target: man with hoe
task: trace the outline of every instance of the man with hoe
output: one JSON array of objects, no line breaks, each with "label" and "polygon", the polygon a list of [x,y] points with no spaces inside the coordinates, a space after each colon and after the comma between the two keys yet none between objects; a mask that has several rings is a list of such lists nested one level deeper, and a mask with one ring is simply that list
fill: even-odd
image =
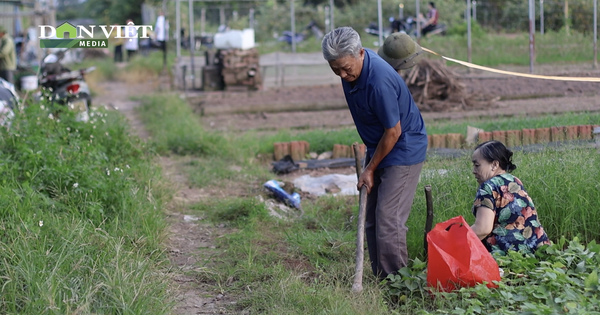
[{"label": "man with hoe", "polygon": [[0,78],[14,84],[13,73],[16,69],[16,54],[14,42],[11,36],[7,32],[4,26],[0,25]]},{"label": "man with hoe", "polygon": [[366,186],[368,195],[367,201],[365,231],[371,266],[374,274],[381,279],[396,272],[408,264],[408,256],[406,240],[407,228],[406,224],[411,208],[419,177],[425,157],[428,141],[422,116],[402,78],[398,75],[397,71],[415,65],[422,55],[422,49],[406,34],[394,33],[388,37],[378,53],[363,48],[358,33],[350,27],[340,27],[327,34],[322,41],[322,52],[334,73],[342,78],[342,84],[347,103],[360,137],[367,147],[366,162],[363,173],[359,176],[358,187]]}]

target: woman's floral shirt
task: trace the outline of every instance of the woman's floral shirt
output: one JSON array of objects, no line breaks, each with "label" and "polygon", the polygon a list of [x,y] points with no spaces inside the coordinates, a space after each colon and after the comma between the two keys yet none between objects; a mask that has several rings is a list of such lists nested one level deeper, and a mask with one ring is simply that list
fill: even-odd
[{"label": "woman's floral shirt", "polygon": [[544,244],[551,244],[542,226],[537,217],[537,213],[532,200],[524,189],[521,181],[508,172],[492,178],[480,185],[475,198],[472,211],[475,216],[478,207],[486,207],[495,212],[493,232],[482,241],[489,251],[504,254],[509,250],[520,251],[528,253],[532,253],[540,246]]}]

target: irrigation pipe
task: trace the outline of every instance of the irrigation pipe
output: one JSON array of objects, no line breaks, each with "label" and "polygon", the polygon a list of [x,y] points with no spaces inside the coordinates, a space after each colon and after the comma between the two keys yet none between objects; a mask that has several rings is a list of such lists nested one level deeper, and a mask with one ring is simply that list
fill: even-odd
[{"label": "irrigation pipe", "polygon": [[529,78],[550,80],[563,81],[593,82],[600,82],[600,77],[576,77],[554,76],[550,76],[529,74],[507,71],[486,67],[463,61],[444,56],[424,47],[421,48],[427,52],[438,56],[444,59],[452,62],[457,63],[470,68],[496,73],[515,76],[525,77]]}]

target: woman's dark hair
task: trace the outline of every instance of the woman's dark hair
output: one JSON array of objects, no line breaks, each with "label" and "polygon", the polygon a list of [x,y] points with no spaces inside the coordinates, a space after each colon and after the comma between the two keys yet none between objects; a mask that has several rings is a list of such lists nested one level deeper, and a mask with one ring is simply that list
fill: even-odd
[{"label": "woman's dark hair", "polygon": [[512,158],[513,152],[507,148],[502,142],[496,140],[492,140],[480,144],[474,149],[479,151],[481,155],[487,162],[491,163],[498,160],[500,168],[508,172],[511,172],[517,168],[512,162]]},{"label": "woman's dark hair", "polygon": [[433,2],[429,2],[429,5],[434,8],[435,8],[435,3]]}]

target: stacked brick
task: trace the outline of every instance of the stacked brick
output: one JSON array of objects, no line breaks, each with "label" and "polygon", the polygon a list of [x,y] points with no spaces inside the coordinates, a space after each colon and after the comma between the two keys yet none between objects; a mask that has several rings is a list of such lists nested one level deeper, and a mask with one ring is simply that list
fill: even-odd
[{"label": "stacked brick", "polygon": [[[600,127],[600,125],[579,125],[575,126],[515,130],[502,131],[479,132],[479,143],[492,140],[497,140],[502,142],[508,147],[554,142],[578,140],[589,140],[593,139],[593,132],[594,128]],[[291,155],[294,161],[304,160],[308,158],[309,150],[309,143],[305,141],[293,141],[291,142],[284,142],[274,143],[274,159],[279,160],[286,155]],[[448,134],[438,134],[428,135],[428,149],[435,148],[449,148],[458,149],[467,147],[464,134],[450,133]],[[331,156],[331,158],[353,158],[354,156],[351,146],[338,144],[334,144]],[[361,150],[366,151],[366,145],[360,144]]]},{"label": "stacked brick", "polygon": [[[274,148],[274,160],[278,161],[287,155],[290,155],[294,161],[297,161],[309,159],[310,147],[309,143],[305,141],[293,141],[289,142],[278,142],[273,144]],[[334,144],[331,156],[332,159],[341,158],[352,158],[355,156],[351,146],[338,144]],[[366,151],[366,146],[363,144],[359,144],[359,150]]]},{"label": "stacked brick", "polygon": [[237,89],[241,88],[252,89],[260,89],[262,84],[262,80],[260,72],[259,61],[259,55],[256,49],[253,48],[245,50],[239,49],[219,50],[219,57],[222,67],[222,73],[223,79],[226,89]]},{"label": "stacked brick", "polygon": [[465,146],[465,136],[461,134],[455,133],[450,133],[448,134],[438,134],[428,135],[428,148],[453,148],[457,149],[461,148]]},{"label": "stacked brick", "polygon": [[518,130],[483,132],[479,132],[479,143],[491,140],[496,140],[501,141],[510,147],[525,145],[577,140],[589,140],[593,138],[593,130],[595,126],[591,125],[579,125],[577,126],[554,127],[548,128],[526,129]]}]

